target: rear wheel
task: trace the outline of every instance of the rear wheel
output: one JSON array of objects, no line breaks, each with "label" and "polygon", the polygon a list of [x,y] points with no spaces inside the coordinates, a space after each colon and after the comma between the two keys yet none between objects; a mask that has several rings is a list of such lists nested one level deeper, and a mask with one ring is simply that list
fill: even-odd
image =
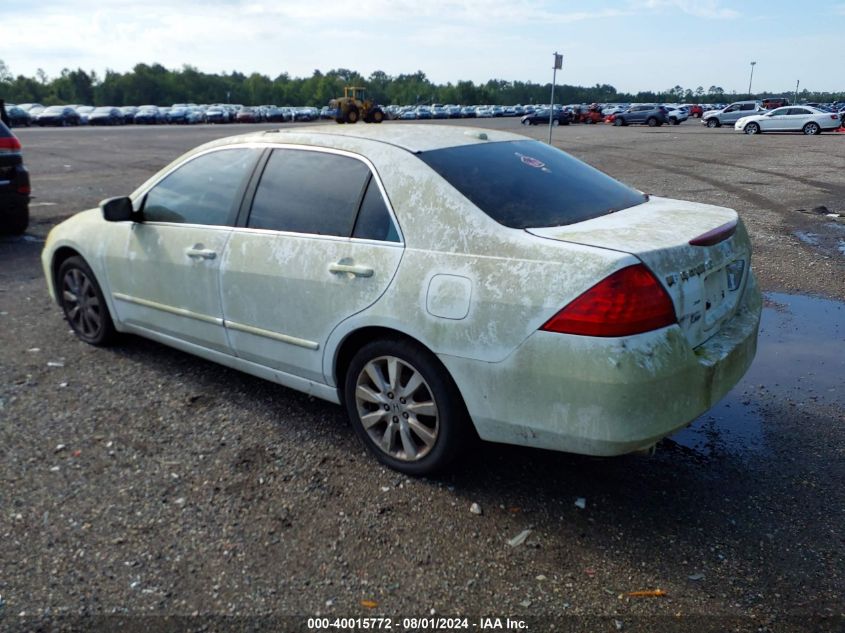
[{"label": "rear wheel", "polygon": [[468,418],[460,393],[443,366],[429,351],[412,341],[401,339],[387,339],[369,342],[354,355],[346,374],[344,388],[344,402],[353,428],[365,445],[381,462],[394,469],[410,475],[423,475],[442,470],[455,458],[467,438]]},{"label": "rear wheel", "polygon": [[346,114],[345,118],[346,122],[352,124],[357,123],[360,117],[359,110],[355,107],[350,107]]},{"label": "rear wheel", "polygon": [[116,337],[116,332],[102,292],[89,266],[81,257],[73,256],[64,261],[59,269],[56,287],[60,303],[66,319],[77,336],[86,343],[98,346],[109,345]]},{"label": "rear wheel", "polygon": [[656,127],[658,124],[658,120],[654,117],[650,117],[647,121],[647,125],[650,127]]},{"label": "rear wheel", "polygon": [[760,126],[756,123],[752,122],[745,125],[744,132],[747,134],[752,135],[760,133]]},{"label": "rear wheel", "polygon": [[28,226],[29,218],[28,206],[25,203],[16,207],[13,206],[2,214],[2,223],[0,223],[0,234],[13,235],[22,235]]},{"label": "rear wheel", "polygon": [[821,133],[821,128],[817,123],[813,122],[808,122],[803,128],[802,130],[805,135],[817,135]]}]

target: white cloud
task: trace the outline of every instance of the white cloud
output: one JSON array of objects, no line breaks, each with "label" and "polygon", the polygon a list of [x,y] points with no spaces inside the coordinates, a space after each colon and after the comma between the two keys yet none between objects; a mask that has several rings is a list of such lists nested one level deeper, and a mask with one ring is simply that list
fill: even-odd
[{"label": "white cloud", "polygon": [[740,17],[741,14],[736,10],[722,6],[723,4],[722,0],[632,0],[631,5],[642,9],[655,10],[677,10],[696,17],[715,19],[732,19]]}]

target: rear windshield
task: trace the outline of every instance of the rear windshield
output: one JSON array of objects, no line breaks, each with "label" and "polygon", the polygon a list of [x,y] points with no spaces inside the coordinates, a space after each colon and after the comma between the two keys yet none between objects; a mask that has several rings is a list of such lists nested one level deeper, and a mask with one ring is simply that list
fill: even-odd
[{"label": "rear windshield", "polygon": [[507,227],[518,229],[568,225],[604,215],[643,203],[647,200],[646,196],[567,154],[540,142],[528,140],[467,145],[420,153],[419,157],[473,203],[492,218]]}]

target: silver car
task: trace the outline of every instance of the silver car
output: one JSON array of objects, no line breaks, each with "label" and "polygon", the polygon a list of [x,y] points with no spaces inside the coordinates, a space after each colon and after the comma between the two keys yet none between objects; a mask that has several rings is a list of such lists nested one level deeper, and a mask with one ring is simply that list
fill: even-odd
[{"label": "silver car", "polygon": [[710,128],[720,127],[723,125],[732,125],[738,120],[743,117],[766,112],[760,101],[740,101],[729,105],[723,109],[709,111],[704,113],[700,122]]}]

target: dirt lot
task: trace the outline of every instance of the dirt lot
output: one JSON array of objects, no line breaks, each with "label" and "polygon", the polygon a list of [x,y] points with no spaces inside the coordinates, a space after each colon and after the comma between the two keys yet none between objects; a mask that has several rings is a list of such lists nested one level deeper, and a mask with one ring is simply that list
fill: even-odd
[{"label": "dirt lot", "polygon": [[[747,223],[755,248],[754,265],[767,297],[758,358],[750,373],[722,403],[680,435],[662,442],[655,456],[596,459],[495,445],[479,445],[456,472],[440,479],[408,479],[384,469],[362,452],[340,408],[131,336],[114,349],[100,350],[78,343],[47,296],[38,258],[44,236],[60,220],[109,196],[126,194],[166,163],[199,142],[243,131],[243,126],[19,130],[36,197],[30,233],[0,242],[0,630],[94,630],[316,630],[307,617],[392,617],[393,630],[446,630],[403,623],[402,617],[467,616],[467,629],[484,629],[482,617],[521,619],[529,631],[842,631],[845,626],[845,387],[845,224],[826,213],[845,214],[845,135],[746,137],[689,123],[660,129],[573,126],[554,129],[555,144],[643,191],[734,207]],[[515,119],[476,122],[547,138],[546,128],[521,128]],[[657,588],[667,593],[659,598],[628,595]],[[529,537],[517,547],[507,543],[526,529]]]}]

